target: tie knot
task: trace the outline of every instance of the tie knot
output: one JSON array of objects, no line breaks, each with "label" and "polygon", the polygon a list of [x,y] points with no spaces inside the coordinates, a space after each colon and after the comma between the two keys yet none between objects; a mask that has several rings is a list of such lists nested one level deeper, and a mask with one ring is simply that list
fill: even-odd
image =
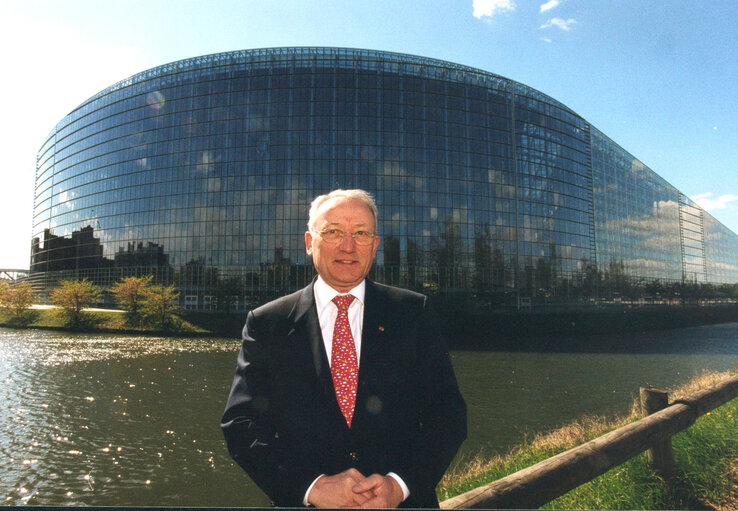
[{"label": "tie knot", "polygon": [[349,295],[338,295],[334,297],[332,301],[335,303],[339,310],[347,310],[348,308],[355,298],[353,295],[347,294]]}]

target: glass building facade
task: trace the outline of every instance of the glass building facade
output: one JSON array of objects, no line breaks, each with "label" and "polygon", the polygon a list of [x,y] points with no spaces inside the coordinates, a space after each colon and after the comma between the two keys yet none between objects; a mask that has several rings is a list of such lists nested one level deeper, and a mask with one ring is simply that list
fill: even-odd
[{"label": "glass building facade", "polygon": [[363,188],[375,194],[380,210],[378,231],[382,239],[372,278],[434,295],[474,298],[478,307],[501,308],[545,304],[590,304],[625,298],[664,297],[686,283],[720,285],[738,282],[738,237],[569,108],[530,87],[481,70],[437,60],[387,52],[330,48],[278,48],[222,53],[175,62],[137,74],[96,94],[60,121],[42,145],[37,158],[31,277],[39,289],[50,289],[62,279],[87,278],[105,287],[125,276],[153,274],[158,282],[177,285],[185,309],[242,309],[305,285],[315,275],[302,241],[312,197],[336,188]]}]

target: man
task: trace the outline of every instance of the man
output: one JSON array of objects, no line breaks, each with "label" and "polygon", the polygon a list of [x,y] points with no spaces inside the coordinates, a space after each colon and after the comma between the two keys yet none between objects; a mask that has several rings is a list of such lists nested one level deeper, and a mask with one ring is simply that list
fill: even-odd
[{"label": "man", "polygon": [[248,314],[234,381],[221,424],[231,456],[278,506],[351,507],[438,507],[434,489],[466,435],[466,408],[457,386],[447,349],[440,336],[436,321],[423,295],[366,280],[378,249],[376,204],[368,193],[360,190],[337,190],[313,200],[304,242],[319,276],[307,288],[258,308]]}]

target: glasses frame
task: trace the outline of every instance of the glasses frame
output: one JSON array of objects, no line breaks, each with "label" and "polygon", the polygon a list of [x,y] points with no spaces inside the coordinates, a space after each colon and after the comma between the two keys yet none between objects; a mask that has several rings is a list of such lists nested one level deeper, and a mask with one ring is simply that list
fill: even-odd
[{"label": "glasses frame", "polygon": [[[320,230],[310,230],[317,235],[318,233],[325,243],[332,244],[338,244],[343,242],[347,234],[351,236],[351,237],[356,244],[360,246],[369,246],[373,243],[377,236],[377,234],[369,231],[361,230],[353,232],[345,231],[341,229],[335,228],[330,229]],[[334,231],[340,233],[340,238],[335,241],[330,241],[325,238],[325,233],[329,232]],[[364,232],[371,235],[367,243],[360,242],[357,238],[357,233]]]}]

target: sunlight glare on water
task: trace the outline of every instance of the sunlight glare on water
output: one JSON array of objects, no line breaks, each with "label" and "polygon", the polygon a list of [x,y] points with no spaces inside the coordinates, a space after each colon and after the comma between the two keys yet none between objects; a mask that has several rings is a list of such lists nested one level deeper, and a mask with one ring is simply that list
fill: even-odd
[{"label": "sunlight glare on water", "polygon": [[[236,339],[198,339],[79,334],[0,328],[0,472],[0,503],[7,505],[87,506],[263,507],[270,502],[228,456],[218,424],[231,384],[240,342]],[[481,452],[500,453],[529,433],[549,429],[578,418],[582,413],[608,413],[627,409],[639,386],[652,385],[666,387],[681,384],[703,369],[724,370],[738,364],[738,323],[607,338],[607,346],[617,346],[621,340],[647,348],[637,353],[588,351],[601,340],[594,338],[561,339],[555,342],[579,347],[559,352],[451,352],[461,390],[468,405],[469,435],[462,448],[461,457]]]},{"label": "sunlight glare on water", "polygon": [[[4,405],[0,414],[0,502],[11,505],[175,505],[186,502],[205,506],[218,501],[219,481],[237,479],[244,489],[250,485],[228,459],[218,425],[232,376],[239,342],[234,340],[64,334],[33,330],[19,331],[0,329],[0,378]],[[199,494],[191,495],[192,488],[186,480],[203,482]],[[244,501],[242,491],[235,491],[230,506]],[[218,478],[216,467],[227,475]],[[265,503],[263,497],[250,500]]]}]

